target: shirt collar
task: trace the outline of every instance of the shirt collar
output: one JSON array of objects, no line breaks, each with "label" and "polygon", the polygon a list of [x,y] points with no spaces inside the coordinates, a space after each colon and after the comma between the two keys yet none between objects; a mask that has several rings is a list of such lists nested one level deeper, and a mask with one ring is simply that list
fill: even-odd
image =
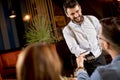
[{"label": "shirt collar", "polygon": [[70,21],[68,25],[72,26],[75,27],[73,26],[78,26],[80,24],[76,24],[71,21]]}]

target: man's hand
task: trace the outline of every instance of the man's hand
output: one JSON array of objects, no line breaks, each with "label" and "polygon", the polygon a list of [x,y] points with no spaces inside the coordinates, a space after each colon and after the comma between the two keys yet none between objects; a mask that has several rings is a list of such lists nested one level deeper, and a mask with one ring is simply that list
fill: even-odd
[{"label": "man's hand", "polygon": [[80,55],[76,58],[77,66],[80,67],[84,67],[84,62],[86,53],[85,55],[85,53]]}]

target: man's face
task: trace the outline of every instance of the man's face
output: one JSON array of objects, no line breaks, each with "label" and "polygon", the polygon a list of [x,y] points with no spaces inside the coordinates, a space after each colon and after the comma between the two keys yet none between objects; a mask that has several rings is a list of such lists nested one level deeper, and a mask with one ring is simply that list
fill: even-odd
[{"label": "man's face", "polygon": [[77,22],[75,23],[80,23],[81,21],[82,14],[81,9],[82,8],[78,5],[77,5],[73,8],[67,8],[66,12],[67,18],[68,16],[71,20]]}]

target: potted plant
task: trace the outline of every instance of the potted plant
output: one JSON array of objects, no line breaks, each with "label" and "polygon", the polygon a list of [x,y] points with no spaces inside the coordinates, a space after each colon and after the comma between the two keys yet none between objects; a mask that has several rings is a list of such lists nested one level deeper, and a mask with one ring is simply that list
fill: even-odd
[{"label": "potted plant", "polygon": [[48,19],[44,16],[38,15],[36,16],[31,20],[31,24],[30,25],[27,29],[25,33],[25,37],[26,39],[27,45],[37,42],[53,43],[54,43],[58,40],[57,39],[53,33],[51,24],[49,20],[46,20]]},{"label": "potted plant", "polygon": [[27,29],[25,33],[25,36],[27,44],[25,45],[30,45],[30,44],[38,42],[42,43],[46,43],[51,44],[51,50],[52,48],[55,52],[56,51],[56,47],[55,44],[57,41],[57,39],[54,34],[52,28],[50,21],[48,20],[46,16],[44,16],[38,15],[34,17],[30,22],[29,28],[28,26]]}]

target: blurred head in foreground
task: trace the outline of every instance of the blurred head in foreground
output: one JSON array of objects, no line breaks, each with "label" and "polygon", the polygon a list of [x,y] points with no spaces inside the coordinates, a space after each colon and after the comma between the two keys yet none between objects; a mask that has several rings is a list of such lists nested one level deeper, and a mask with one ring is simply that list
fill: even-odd
[{"label": "blurred head in foreground", "polygon": [[100,21],[102,25],[102,27],[100,31],[99,37],[100,41],[100,43],[103,49],[108,52],[111,56],[113,58],[119,54],[120,52],[120,17],[108,17],[110,18],[105,18]]},{"label": "blurred head in foreground", "polygon": [[61,66],[61,64],[58,56],[56,52],[56,51],[53,50],[49,44],[43,43],[36,43],[31,45],[30,45],[25,48],[20,54],[18,58],[17,65],[16,64],[17,74],[17,79],[20,80],[60,80]]}]

